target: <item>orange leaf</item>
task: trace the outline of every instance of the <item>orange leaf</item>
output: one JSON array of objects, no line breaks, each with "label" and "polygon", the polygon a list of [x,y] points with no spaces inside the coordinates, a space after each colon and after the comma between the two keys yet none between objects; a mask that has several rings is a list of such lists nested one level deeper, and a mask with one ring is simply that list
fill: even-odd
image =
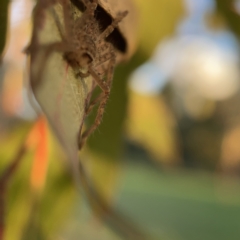
[{"label": "orange leaf", "polygon": [[43,189],[45,182],[48,165],[49,152],[48,145],[48,139],[47,124],[44,118],[45,117],[40,117],[38,121],[36,123],[29,139],[31,145],[31,143],[35,145],[37,141],[37,144],[34,159],[31,174],[31,185],[35,191],[40,191]]}]

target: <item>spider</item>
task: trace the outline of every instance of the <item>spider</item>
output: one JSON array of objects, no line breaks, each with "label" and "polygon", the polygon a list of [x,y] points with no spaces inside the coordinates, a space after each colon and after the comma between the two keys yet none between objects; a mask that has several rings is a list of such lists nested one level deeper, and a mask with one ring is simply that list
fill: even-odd
[{"label": "spider", "polygon": [[[80,17],[74,19],[71,8],[71,4],[70,0],[54,0],[49,2],[45,0],[41,1],[45,7],[59,2],[62,7],[63,15],[63,28],[53,8],[52,13],[55,19],[56,24],[62,40],[49,45],[47,47],[45,58],[54,51],[61,52],[64,59],[67,63],[69,65],[77,72],[76,77],[85,78],[91,75],[94,81],[93,89],[97,86],[101,89],[102,93],[95,99],[90,102],[91,92],[88,99],[86,99],[85,110],[85,117],[90,113],[95,105],[99,104],[94,123],[84,133],[80,128],[78,139],[78,147],[81,149],[89,135],[91,135],[100,124],[102,119],[106,104],[109,97],[113,76],[114,68],[116,64],[116,55],[114,47],[111,43],[106,41],[106,39],[113,31],[128,13],[128,11],[119,12],[116,18],[112,20],[112,23],[102,30],[95,16],[95,11],[99,3],[99,0],[81,0],[85,6],[85,10]],[[31,51],[31,46],[29,48]]]}]

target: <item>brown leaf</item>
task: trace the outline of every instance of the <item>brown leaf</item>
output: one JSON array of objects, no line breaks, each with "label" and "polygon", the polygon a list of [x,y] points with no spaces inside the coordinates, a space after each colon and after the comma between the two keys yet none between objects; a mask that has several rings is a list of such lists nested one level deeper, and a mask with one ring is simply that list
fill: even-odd
[{"label": "brown leaf", "polygon": [[[129,12],[128,13],[127,17],[123,19],[124,20],[119,23],[119,30],[121,35],[124,39],[126,43],[126,48],[123,52],[119,52],[119,60],[124,60],[128,59],[132,56],[136,49],[137,45],[138,20],[138,16],[135,5],[133,1],[127,0],[122,0],[118,1],[114,0],[99,0],[100,5],[112,18],[116,18],[119,12],[127,10]],[[119,37],[116,34],[115,37]]]}]

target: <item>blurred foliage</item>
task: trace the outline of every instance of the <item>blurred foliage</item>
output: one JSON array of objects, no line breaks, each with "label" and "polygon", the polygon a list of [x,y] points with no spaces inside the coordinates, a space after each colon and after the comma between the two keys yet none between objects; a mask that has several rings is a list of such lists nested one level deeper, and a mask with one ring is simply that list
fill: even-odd
[{"label": "blurred foliage", "polygon": [[143,95],[130,91],[129,94],[129,101],[127,125],[127,133],[130,139],[140,144],[149,151],[153,155],[154,159],[161,163],[164,166],[175,166],[180,163],[179,159],[180,155],[178,147],[177,135],[176,122],[173,116],[164,100],[164,98],[157,95]]},{"label": "blurred foliage", "polygon": [[151,0],[147,1],[143,0],[134,0],[139,11],[139,25],[140,43],[140,47],[145,53],[149,55],[152,53],[159,41],[165,38],[170,35],[172,35],[174,31],[176,26],[181,18],[183,17],[184,13],[184,6],[182,0]]},{"label": "blurred foliage", "polygon": [[217,8],[218,10],[224,18],[224,19],[233,32],[239,37],[240,37],[240,24],[239,26],[240,17],[236,10],[234,10],[234,5],[235,1],[233,0],[216,0]]},{"label": "blurred foliage", "polygon": [[189,171],[187,170],[173,171],[161,173],[155,169],[148,167],[144,164],[129,164],[124,173],[125,177],[122,183],[121,193],[118,203],[122,208],[128,211],[138,223],[143,225],[160,238],[166,240],[224,240],[229,239],[234,240],[238,240],[240,235],[240,190],[239,178],[227,178],[210,173],[193,170]]},{"label": "blurred foliage", "polygon": [[[39,193],[35,192],[31,184],[30,177],[32,169],[32,161],[34,157],[34,149],[28,152],[26,156],[22,159],[21,163],[10,183],[6,201],[7,205],[6,213],[7,213],[6,219],[5,240],[34,239],[48,239],[62,224],[73,205],[74,199],[76,196],[76,191],[69,174],[64,168],[64,164],[60,164],[60,162],[63,158],[61,151],[56,144],[56,139],[51,137],[49,146],[50,150],[50,154],[49,159],[51,159],[47,175],[49,176],[51,180],[47,182],[43,192]],[[22,143],[22,136],[26,134],[29,130],[29,124],[27,125],[21,125],[21,128],[13,128],[10,134],[9,132],[5,137],[1,136],[0,161],[0,169],[4,169],[19,147]],[[34,237],[29,237],[32,233]]]},{"label": "blurred foliage", "polygon": [[8,6],[9,0],[1,0],[0,3],[0,10],[1,8],[0,15],[0,47],[0,61],[1,59],[2,53],[4,49],[6,41],[7,30],[8,16]]}]

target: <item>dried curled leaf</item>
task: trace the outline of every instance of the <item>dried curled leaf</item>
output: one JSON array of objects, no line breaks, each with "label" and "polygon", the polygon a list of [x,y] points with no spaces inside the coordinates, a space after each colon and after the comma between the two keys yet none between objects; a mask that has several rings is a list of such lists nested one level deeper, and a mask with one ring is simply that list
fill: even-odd
[{"label": "dried curled leaf", "polygon": [[137,43],[138,20],[137,12],[134,4],[133,1],[127,0],[122,0],[118,1],[114,0],[99,0],[100,5],[113,19],[116,18],[119,12],[127,10],[128,14],[126,18],[122,20],[119,24],[119,29],[120,37],[117,33],[113,33],[113,39],[115,38],[117,39],[112,41],[118,41],[119,43],[119,38],[123,37],[123,38],[125,42],[125,48],[122,48],[122,51],[119,52],[120,56],[119,58],[122,60],[130,58],[133,54],[136,49]]}]

